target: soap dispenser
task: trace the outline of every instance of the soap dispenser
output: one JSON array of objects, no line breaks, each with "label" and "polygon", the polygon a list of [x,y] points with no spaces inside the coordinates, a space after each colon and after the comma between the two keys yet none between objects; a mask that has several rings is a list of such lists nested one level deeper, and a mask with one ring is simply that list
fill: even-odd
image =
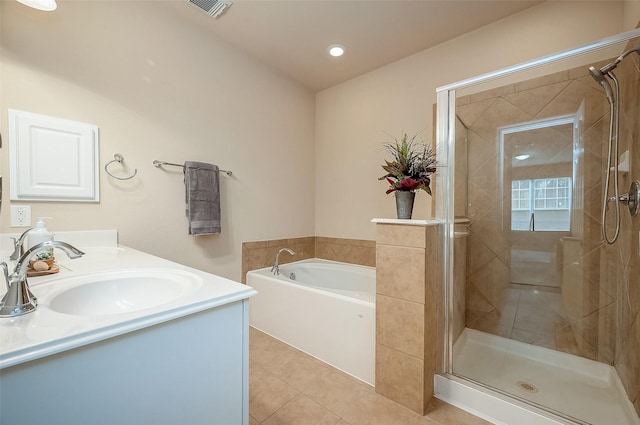
[{"label": "soap dispenser", "polygon": [[[40,243],[47,241],[54,241],[54,235],[46,226],[44,220],[52,217],[39,217],[37,221],[36,225],[27,235],[28,249],[30,249],[34,246]],[[50,253],[52,258],[53,254],[53,248],[51,248]]]}]

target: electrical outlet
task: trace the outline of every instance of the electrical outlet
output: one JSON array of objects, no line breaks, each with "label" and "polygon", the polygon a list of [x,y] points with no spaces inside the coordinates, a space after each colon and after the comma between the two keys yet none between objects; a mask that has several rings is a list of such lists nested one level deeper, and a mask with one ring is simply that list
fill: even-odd
[{"label": "electrical outlet", "polygon": [[11,227],[31,227],[31,207],[27,205],[10,205],[11,215]]}]

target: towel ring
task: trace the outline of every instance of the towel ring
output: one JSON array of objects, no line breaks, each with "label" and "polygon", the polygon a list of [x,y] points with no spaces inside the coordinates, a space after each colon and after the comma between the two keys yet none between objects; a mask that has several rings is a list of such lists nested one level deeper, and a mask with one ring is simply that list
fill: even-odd
[{"label": "towel ring", "polygon": [[107,174],[112,177],[119,180],[127,180],[131,179],[137,175],[137,168],[136,168],[131,176],[125,177],[119,177],[114,175],[108,170],[108,166],[113,163],[117,162],[121,164],[125,161],[122,155],[118,153],[117,153],[115,154],[114,155],[114,159],[105,164],[104,169]]}]

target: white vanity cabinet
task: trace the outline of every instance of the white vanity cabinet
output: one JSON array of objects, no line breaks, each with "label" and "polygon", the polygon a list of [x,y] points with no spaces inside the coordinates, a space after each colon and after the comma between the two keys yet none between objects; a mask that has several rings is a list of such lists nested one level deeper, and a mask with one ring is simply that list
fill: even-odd
[{"label": "white vanity cabinet", "polygon": [[[251,287],[122,246],[88,247],[78,244],[87,255],[75,261],[56,256],[60,266],[60,273],[28,280],[39,303],[36,311],[21,316],[0,319],[0,425],[248,425],[248,342],[249,298],[257,293]],[[108,284],[123,290],[126,286],[144,282],[144,300],[157,298],[163,287],[158,276],[183,277],[186,282],[172,297],[153,304],[131,308],[131,300],[98,291]],[[62,294],[77,297],[77,303],[58,308],[54,300]],[[127,304],[122,312],[114,310],[118,304]]]},{"label": "white vanity cabinet", "polygon": [[0,370],[0,423],[4,425],[86,425],[203,424],[219,425],[248,424],[248,351],[247,300],[242,300],[81,347]]}]

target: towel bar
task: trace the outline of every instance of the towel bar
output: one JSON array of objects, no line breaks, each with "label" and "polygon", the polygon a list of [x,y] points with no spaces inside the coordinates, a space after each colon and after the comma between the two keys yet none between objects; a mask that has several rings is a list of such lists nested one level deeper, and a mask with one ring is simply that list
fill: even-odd
[{"label": "towel bar", "polygon": [[[165,165],[175,166],[179,167],[184,168],[184,165],[175,163],[167,162],[168,161],[153,160],[153,165],[157,168],[158,168]],[[227,176],[232,176],[233,172],[231,170],[227,170],[219,169],[219,172],[223,172],[227,174]]]}]

